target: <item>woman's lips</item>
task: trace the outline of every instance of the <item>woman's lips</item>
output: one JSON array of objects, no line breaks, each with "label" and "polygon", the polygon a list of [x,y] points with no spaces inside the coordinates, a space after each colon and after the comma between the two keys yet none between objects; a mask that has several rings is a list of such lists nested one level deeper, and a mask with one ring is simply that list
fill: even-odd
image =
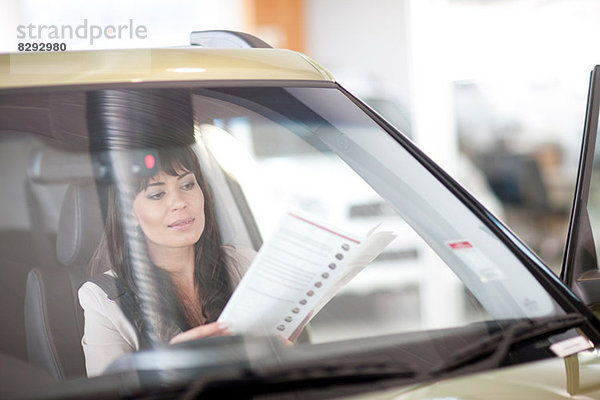
[{"label": "woman's lips", "polygon": [[170,228],[180,230],[184,230],[188,228],[194,223],[195,219],[196,218],[189,218],[181,219],[173,222],[167,226]]}]

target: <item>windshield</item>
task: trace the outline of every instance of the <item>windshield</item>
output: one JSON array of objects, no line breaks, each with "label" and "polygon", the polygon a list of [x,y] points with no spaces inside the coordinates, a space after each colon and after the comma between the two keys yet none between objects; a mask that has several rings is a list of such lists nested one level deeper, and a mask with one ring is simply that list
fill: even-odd
[{"label": "windshield", "polygon": [[[51,382],[98,377],[133,370],[162,369],[171,360],[202,366],[176,382],[219,372],[224,366],[253,370],[260,359],[289,357],[286,365],[329,365],[343,353],[347,362],[363,362],[360,351],[387,352],[387,345],[412,350],[396,373],[408,379],[415,375],[413,363],[440,364],[461,344],[495,334],[505,321],[557,317],[566,313],[497,235],[422,164],[406,138],[392,136],[339,87],[245,85],[235,86],[122,89],[93,88],[0,94],[1,232],[4,309],[1,353],[47,374]],[[243,363],[226,352],[235,344],[243,343]],[[189,357],[190,351],[210,351],[212,357]]]}]

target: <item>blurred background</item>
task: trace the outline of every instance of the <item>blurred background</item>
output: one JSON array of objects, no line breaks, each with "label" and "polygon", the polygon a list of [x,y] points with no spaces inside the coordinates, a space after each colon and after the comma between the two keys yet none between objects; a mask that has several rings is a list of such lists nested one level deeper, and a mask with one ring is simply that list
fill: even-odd
[{"label": "blurred background", "polygon": [[192,30],[219,29],[240,30],[255,34],[274,46],[303,52],[330,70],[341,84],[368,103],[408,136],[506,223],[556,272],[560,268],[575,180],[584,119],[589,72],[600,59],[596,38],[600,37],[600,2],[593,0],[382,0],[371,2],[360,0],[262,0],[78,1],[2,0],[0,19],[0,51],[17,51],[17,26],[42,25],[113,25],[124,24],[143,25],[148,33],[145,38],[98,39],[91,45],[89,38],[62,40],[69,50],[187,45]]}]

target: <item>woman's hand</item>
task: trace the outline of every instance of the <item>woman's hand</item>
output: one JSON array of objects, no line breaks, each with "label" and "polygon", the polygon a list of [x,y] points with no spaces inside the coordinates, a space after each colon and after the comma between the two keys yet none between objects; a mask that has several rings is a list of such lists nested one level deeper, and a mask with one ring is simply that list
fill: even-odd
[{"label": "woman's hand", "polygon": [[227,323],[221,322],[214,322],[205,325],[201,325],[188,330],[179,334],[175,336],[170,340],[170,344],[178,343],[186,341],[210,337],[221,336],[229,336],[234,334],[228,327]]},{"label": "woman's hand", "polygon": [[313,313],[312,309],[307,316],[305,318],[288,338],[284,337],[285,336],[278,335],[279,338],[284,345],[284,346],[289,347],[294,346],[295,342],[295,341],[302,331],[310,319]]},{"label": "woman's hand", "polygon": [[289,339],[284,337],[285,336],[278,335],[277,336],[284,346],[289,347],[291,347],[295,345],[295,343]]}]

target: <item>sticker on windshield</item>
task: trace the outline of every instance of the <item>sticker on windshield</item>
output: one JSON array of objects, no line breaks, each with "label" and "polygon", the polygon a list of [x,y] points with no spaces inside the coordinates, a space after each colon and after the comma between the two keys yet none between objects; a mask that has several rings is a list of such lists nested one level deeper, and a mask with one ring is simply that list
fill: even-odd
[{"label": "sticker on windshield", "polygon": [[465,265],[478,276],[481,282],[486,282],[505,279],[505,275],[496,266],[491,260],[484,255],[481,251],[474,247],[472,243],[467,240],[457,240],[448,242],[446,244]]},{"label": "sticker on windshield", "polygon": [[593,344],[587,339],[580,335],[552,344],[549,348],[559,357],[566,357],[573,354],[586,350],[593,348]]}]

